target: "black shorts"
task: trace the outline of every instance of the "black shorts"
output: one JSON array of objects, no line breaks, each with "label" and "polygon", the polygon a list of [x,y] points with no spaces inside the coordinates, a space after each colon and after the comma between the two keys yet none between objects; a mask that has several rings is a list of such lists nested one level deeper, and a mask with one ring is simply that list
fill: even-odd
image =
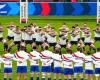
[{"label": "black shorts", "polygon": [[10,39],[14,40],[14,37],[7,36],[7,39],[10,40],[12,40]]},{"label": "black shorts", "polygon": [[85,43],[85,45],[89,45],[90,47],[91,43]]},{"label": "black shorts", "polygon": [[81,39],[84,43],[85,38],[83,37]]},{"label": "black shorts", "polygon": [[32,44],[33,42],[33,40],[26,40],[25,43],[28,44]]},{"label": "black shorts", "polygon": [[36,38],[33,38],[33,42],[37,41],[36,40]]},{"label": "black shorts", "polygon": [[49,43],[49,46],[51,46],[55,47],[57,43]]},{"label": "black shorts", "polygon": [[21,42],[19,41],[14,41],[15,46],[16,44],[20,45]]},{"label": "black shorts", "polygon": [[76,41],[71,41],[71,43],[70,41],[71,45],[75,44],[76,46],[78,42]]},{"label": "black shorts", "polygon": [[61,48],[64,47],[62,48],[66,48],[66,45],[64,45],[60,44]]},{"label": "black shorts", "polygon": [[100,37],[95,37],[95,39],[94,37],[95,41],[100,41]]},{"label": "black shorts", "polygon": [[42,45],[44,43],[42,42],[36,41],[36,45]]},{"label": "black shorts", "polygon": [[0,38],[0,41],[4,40],[2,39],[4,38]]}]

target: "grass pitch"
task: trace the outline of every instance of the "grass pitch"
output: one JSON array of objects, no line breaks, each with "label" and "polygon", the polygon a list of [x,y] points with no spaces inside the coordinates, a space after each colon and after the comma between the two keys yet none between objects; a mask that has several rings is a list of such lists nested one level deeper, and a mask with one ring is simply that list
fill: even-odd
[{"label": "grass pitch", "polygon": [[[4,37],[7,37],[7,26],[8,26],[10,22],[14,22],[16,26],[17,25],[21,27],[21,28],[33,22],[37,23],[38,26],[43,27],[48,23],[49,23],[54,27],[57,32],[59,31],[59,29],[64,22],[65,22],[70,29],[71,29],[71,27],[75,24],[79,24],[80,28],[81,27],[83,23],[87,23],[87,25],[91,28],[92,36],[93,37],[94,35],[92,29],[94,29],[96,25],[96,16],[29,16],[29,20],[27,24],[20,24],[19,21],[19,16],[0,16],[0,23],[1,21],[3,28],[4,26]],[[13,80],[16,80],[16,75],[17,77],[16,70],[16,63],[17,62],[13,61],[13,75],[12,73]],[[30,67],[30,63],[28,61],[28,74],[27,72],[28,80],[29,80],[30,76],[30,69],[29,71]],[[2,65],[0,77],[0,80],[4,79],[3,78],[3,63]],[[17,49],[15,45],[11,51],[11,53],[15,53],[16,49]],[[100,47],[100,41],[98,42],[96,42],[95,45],[96,47]],[[29,45],[28,44],[27,49],[28,52],[31,51],[31,46]],[[76,51],[76,47],[75,44],[72,48],[73,52]],[[1,42],[0,45],[0,50],[3,50],[3,46]],[[66,53],[64,49],[62,49],[62,53]],[[86,47],[85,47],[87,51],[89,50],[87,45]],[[53,72],[51,76],[53,79]],[[5,53],[1,52],[0,55],[1,53],[1,55]],[[40,65],[40,70],[41,68],[41,63]],[[62,75],[62,80],[63,78],[63,73]],[[20,79],[23,80],[23,77]],[[49,49],[52,50],[52,48]],[[11,43],[10,41],[9,44]],[[91,54],[93,53],[92,51]],[[41,75],[40,76],[41,78]]]}]

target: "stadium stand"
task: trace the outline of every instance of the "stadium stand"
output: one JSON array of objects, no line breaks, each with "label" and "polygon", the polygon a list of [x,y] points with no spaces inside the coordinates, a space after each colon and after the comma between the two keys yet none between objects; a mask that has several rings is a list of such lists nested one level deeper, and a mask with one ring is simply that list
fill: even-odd
[{"label": "stadium stand", "polygon": [[[27,0],[30,2],[96,2],[98,0]],[[0,0],[0,2],[19,2],[21,0]]]},{"label": "stadium stand", "polygon": [[19,2],[19,0],[0,0],[0,2]]}]

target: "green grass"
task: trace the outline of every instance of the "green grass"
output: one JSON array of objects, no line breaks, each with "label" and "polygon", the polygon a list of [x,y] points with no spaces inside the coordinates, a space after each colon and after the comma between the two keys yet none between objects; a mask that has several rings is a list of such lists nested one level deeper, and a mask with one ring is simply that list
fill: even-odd
[{"label": "green grass", "polygon": [[[57,32],[59,31],[59,27],[61,27],[62,23],[63,23],[65,22],[70,29],[74,24],[79,24],[80,28],[81,27],[83,23],[87,23],[87,25],[91,28],[91,32],[93,28],[94,29],[96,25],[96,16],[29,16],[29,20],[27,24],[20,24],[19,21],[19,16],[0,16],[0,21],[2,24],[4,28],[4,37],[8,36],[7,35],[7,27],[9,24],[9,23],[13,21],[15,24],[20,26],[21,28],[25,26],[31,24],[29,23],[35,22],[39,25],[38,26],[44,27],[47,23],[49,23],[54,27]],[[16,63],[14,60],[13,65],[13,71],[14,69],[13,74],[13,80],[16,80],[16,74],[17,76],[16,71]],[[29,80],[30,72],[29,74],[30,64],[28,61],[28,74],[27,74],[28,76],[28,80]],[[15,45],[11,51],[11,53],[15,53],[16,49],[17,49]],[[3,79],[3,64],[2,66],[2,73],[0,75],[0,80]],[[31,51],[31,46],[29,45],[28,44],[27,49],[28,52]],[[95,45],[96,47],[100,47],[100,42],[96,42]],[[76,48],[75,44],[72,48],[73,52],[77,51],[76,50]],[[0,45],[0,50],[3,50],[3,46],[1,42]],[[64,48],[63,50],[62,48],[62,53],[66,53]],[[89,50],[88,46],[85,47],[87,51]],[[94,34],[93,33],[92,31],[92,38]],[[4,54],[5,53],[0,53],[0,54]],[[53,73],[52,76],[50,77],[53,77]],[[49,49],[52,50],[52,48]],[[94,51],[90,52],[93,53],[93,52]],[[23,80],[23,79],[24,78],[20,79]],[[9,44],[11,43],[10,41]],[[62,76],[63,78],[63,75]]]}]

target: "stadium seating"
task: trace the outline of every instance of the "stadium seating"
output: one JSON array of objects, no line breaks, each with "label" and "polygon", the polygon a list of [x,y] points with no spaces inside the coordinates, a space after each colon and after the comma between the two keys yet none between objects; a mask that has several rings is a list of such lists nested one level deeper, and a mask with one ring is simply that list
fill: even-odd
[{"label": "stadium seating", "polygon": [[[79,2],[96,2],[98,0],[27,0],[30,2],[74,2],[72,1]],[[0,0],[0,2],[19,2],[21,0]]]},{"label": "stadium seating", "polygon": [[0,2],[19,2],[19,0],[0,0]]}]

